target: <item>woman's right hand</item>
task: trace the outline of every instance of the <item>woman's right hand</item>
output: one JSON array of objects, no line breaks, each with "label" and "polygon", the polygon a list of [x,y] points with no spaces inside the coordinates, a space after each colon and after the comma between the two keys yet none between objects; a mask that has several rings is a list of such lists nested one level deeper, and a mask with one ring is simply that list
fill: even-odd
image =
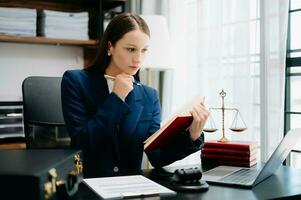
[{"label": "woman's right hand", "polygon": [[124,102],[125,100],[125,99],[133,88],[133,83],[132,76],[127,74],[120,74],[115,77],[115,80],[112,92],[113,91],[119,98],[121,98]]}]

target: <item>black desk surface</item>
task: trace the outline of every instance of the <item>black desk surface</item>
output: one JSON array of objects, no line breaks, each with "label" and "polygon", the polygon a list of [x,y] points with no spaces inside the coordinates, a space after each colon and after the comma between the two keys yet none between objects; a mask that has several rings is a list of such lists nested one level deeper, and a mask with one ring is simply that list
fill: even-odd
[{"label": "black desk surface", "polygon": [[[286,198],[291,199],[301,199],[301,169],[296,169],[284,166],[281,166],[276,173],[253,188],[252,189],[248,189],[232,187],[228,186],[210,185],[209,190],[199,193],[182,193],[178,192],[177,196],[167,197],[160,198],[163,200],[175,199],[178,200],[199,200],[197,199],[207,200],[224,199],[222,200],[232,199],[273,199],[278,198],[282,199]],[[167,172],[172,172],[177,168],[168,168],[165,170],[145,170],[141,173],[145,176],[159,183],[168,187],[169,185],[168,179],[170,177]],[[92,200],[101,199],[91,190],[84,184],[82,182],[78,193],[74,199],[79,200]],[[188,167],[179,167],[182,168],[190,168]]]}]

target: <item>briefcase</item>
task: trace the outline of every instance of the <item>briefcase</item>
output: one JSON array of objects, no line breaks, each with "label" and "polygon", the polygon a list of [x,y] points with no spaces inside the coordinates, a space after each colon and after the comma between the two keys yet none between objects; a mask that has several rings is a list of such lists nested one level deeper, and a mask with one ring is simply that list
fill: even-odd
[{"label": "briefcase", "polygon": [[82,180],[82,172],[83,168],[82,163],[82,152],[79,150],[58,150],[43,149],[39,150],[4,150],[0,151],[0,199],[6,200],[7,199],[20,199],[37,200],[68,199],[68,197],[73,196],[77,191],[78,185]]}]

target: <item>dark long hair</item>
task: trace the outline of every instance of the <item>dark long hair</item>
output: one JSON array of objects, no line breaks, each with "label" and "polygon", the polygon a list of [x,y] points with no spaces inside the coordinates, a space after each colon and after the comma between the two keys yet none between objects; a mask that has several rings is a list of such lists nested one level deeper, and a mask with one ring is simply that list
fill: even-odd
[{"label": "dark long hair", "polygon": [[[99,71],[104,74],[106,69],[107,68],[110,61],[110,56],[107,55],[108,47],[108,43],[110,42],[114,47],[116,43],[116,42],[122,38],[125,34],[131,31],[139,29],[149,36],[150,36],[150,32],[148,27],[146,23],[139,15],[128,13],[123,13],[114,17],[108,25],[101,39],[97,55],[92,65],[87,67],[86,70],[92,71],[96,70]],[[137,70],[139,71],[134,75],[134,78],[138,81],[140,81],[139,72],[141,70]]]}]

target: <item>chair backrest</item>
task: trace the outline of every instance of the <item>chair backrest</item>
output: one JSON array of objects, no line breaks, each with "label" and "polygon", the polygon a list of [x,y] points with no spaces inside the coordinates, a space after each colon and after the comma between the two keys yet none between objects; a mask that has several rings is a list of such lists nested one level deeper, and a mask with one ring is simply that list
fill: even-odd
[{"label": "chair backrest", "polygon": [[70,143],[70,139],[66,130],[62,111],[61,102],[61,91],[60,87],[62,78],[60,77],[48,77],[32,76],[25,79],[22,84],[23,104],[24,128],[27,148],[60,148],[69,147]]}]

